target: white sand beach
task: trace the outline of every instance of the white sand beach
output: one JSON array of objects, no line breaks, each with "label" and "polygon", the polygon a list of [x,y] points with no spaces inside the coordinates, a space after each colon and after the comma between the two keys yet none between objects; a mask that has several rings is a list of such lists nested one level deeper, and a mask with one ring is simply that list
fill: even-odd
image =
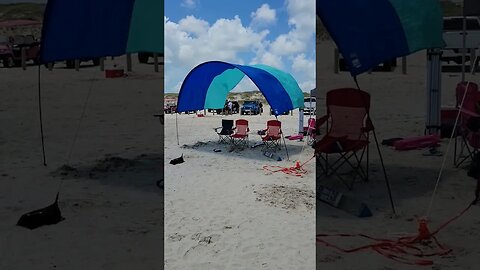
[{"label": "white sand beach", "polygon": [[[30,66],[25,72],[20,68],[0,68],[0,122],[2,127],[0,133],[0,270],[36,269],[161,269],[163,262],[162,242],[163,238],[163,202],[162,191],[155,184],[162,178],[163,162],[163,127],[153,114],[160,113],[163,103],[163,68],[156,74],[152,65],[138,64],[134,56],[134,70],[128,77],[107,79],[97,66],[81,68],[79,72],[65,69],[60,65],[51,72],[42,67],[42,95],[47,165],[43,167],[38,113],[37,88],[37,68]],[[30,230],[15,225],[22,214],[49,205],[54,201],[57,188],[63,177],[64,181],[60,194],[59,205],[65,220],[57,224]],[[69,163],[70,170],[66,170],[67,159],[90,88],[91,92]],[[126,60],[119,57],[117,63],[125,66]]]},{"label": "white sand beach", "polygon": [[[429,203],[444,156],[423,156],[426,150],[396,151],[386,146],[380,146],[383,155],[397,210],[396,217],[392,214],[378,155],[374,143],[371,143],[371,168],[370,181],[366,183],[357,183],[352,191],[348,191],[342,183],[335,178],[320,181],[367,204],[373,212],[373,217],[361,219],[329,206],[322,202],[317,203],[317,233],[331,234],[336,233],[362,233],[383,238],[394,238],[418,233],[417,218],[424,216]],[[424,134],[426,107],[426,52],[423,51],[407,57],[408,66],[407,75],[402,75],[400,59],[396,71],[387,73],[377,72],[358,76],[360,87],[371,94],[371,114],[379,141],[390,138],[419,136]],[[322,245],[317,245],[317,269],[361,270],[412,269],[478,269],[477,263],[480,252],[478,248],[480,237],[480,207],[474,206],[463,216],[438,233],[436,238],[454,251],[446,256],[427,258],[435,261],[432,266],[410,266],[392,261],[370,250],[347,254]],[[432,231],[465,208],[473,200],[476,181],[468,176],[466,168],[453,168],[453,145],[452,145],[429,218],[429,227]],[[330,41],[317,41],[317,86],[319,99],[325,96],[326,91],[337,88],[348,87],[356,87],[353,80],[346,71],[334,75],[333,56],[334,44]],[[455,86],[461,79],[461,73],[442,73],[442,105],[455,106]],[[352,248],[367,243],[363,240],[341,239],[331,239],[336,244],[346,248]],[[317,102],[319,116],[325,113],[325,98]],[[443,139],[439,150],[445,152],[447,147],[448,139]],[[467,75],[468,79],[478,83],[479,75]]]},{"label": "white sand beach", "polygon": [[[265,129],[267,120],[274,119],[268,112],[270,108],[265,106],[263,115],[214,115],[208,112],[206,117],[198,117],[194,114],[178,116],[179,138],[179,145],[177,144],[175,115],[166,115],[165,128],[165,269],[314,269],[315,265],[314,255],[315,213],[314,186],[315,164],[313,159],[303,167],[308,172],[302,177],[289,176],[280,172],[272,174],[263,170],[263,165],[276,165],[286,167],[294,166],[296,160],[305,162],[313,156],[313,149],[303,142],[286,140],[287,147],[290,161],[286,159],[285,149],[276,152],[282,157],[283,161],[276,161],[263,156],[259,147],[229,152],[230,147],[217,143],[218,137],[213,128],[221,126],[221,119],[248,119],[250,129],[249,144],[253,145],[261,140],[256,131]],[[279,116],[285,136],[294,135],[298,130],[298,111],[293,116]],[[169,164],[170,160],[181,156],[183,153],[185,162],[177,165]],[[305,115],[305,125],[309,117]],[[218,148],[222,152],[213,152]]]}]

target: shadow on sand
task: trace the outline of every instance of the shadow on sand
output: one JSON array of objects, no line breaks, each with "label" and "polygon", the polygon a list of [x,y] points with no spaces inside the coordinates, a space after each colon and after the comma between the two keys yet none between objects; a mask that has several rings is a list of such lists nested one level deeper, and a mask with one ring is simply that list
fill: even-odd
[{"label": "shadow on sand", "polygon": [[[391,164],[393,165],[386,165],[387,174],[391,188],[393,199],[398,212],[403,212],[402,207],[402,202],[421,197],[429,197],[433,191],[436,183],[439,171],[435,168],[427,168],[411,167]],[[378,162],[373,162],[371,166],[369,181],[365,182],[357,180],[352,190],[348,190],[341,180],[334,175],[329,177],[321,175],[322,170],[317,166],[317,184],[327,186],[354,198],[359,201],[367,204],[375,212],[391,213],[391,207],[386,184],[382,169]],[[459,185],[458,181],[450,181],[458,177],[452,177],[453,174],[458,175],[458,171],[448,170],[443,173],[442,179],[450,179],[443,184],[441,180],[440,185],[444,185],[448,188],[454,188]],[[333,208],[324,203],[318,202],[317,215],[322,216],[331,216]],[[426,205],[422,205],[418,207],[426,207]]]},{"label": "shadow on sand", "polygon": [[148,191],[159,192],[163,187],[163,155],[157,154],[143,154],[131,159],[108,155],[92,164],[79,167],[75,167],[64,165],[58,168],[49,174],[53,176],[64,179],[88,179],[98,181],[106,185],[132,187]]},{"label": "shadow on sand", "polygon": [[[197,151],[206,152],[217,155],[226,157],[230,157],[234,154],[238,154],[235,156],[247,159],[260,160],[273,160],[264,156],[262,152],[262,145],[252,148],[251,146],[255,144],[254,142],[249,142],[249,147],[241,148],[237,147],[233,147],[227,144],[221,144],[216,141],[208,141],[204,142],[200,141],[192,145],[182,145],[181,148],[186,149],[192,149]],[[291,141],[287,143],[287,151],[291,161],[293,156],[305,155],[305,160],[311,157],[307,152],[307,150],[312,147],[303,143],[305,142],[291,142]],[[287,153],[284,146],[282,141],[281,149],[277,149],[275,153],[276,155],[280,156],[282,160],[287,160]]]}]

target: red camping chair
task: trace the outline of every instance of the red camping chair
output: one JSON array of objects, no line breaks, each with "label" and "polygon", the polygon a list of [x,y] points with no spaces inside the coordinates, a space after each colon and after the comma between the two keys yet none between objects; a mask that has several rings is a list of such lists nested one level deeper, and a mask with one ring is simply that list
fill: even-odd
[{"label": "red camping chair", "polygon": [[[373,129],[373,125],[369,117],[370,101],[370,95],[366,92],[357,89],[349,88],[342,88],[329,91],[326,98],[327,114],[318,120],[317,126],[321,126],[326,123],[326,135],[314,144],[315,153],[317,157],[317,162],[324,172],[326,177],[335,173],[349,189],[352,189],[357,176],[366,181],[368,180],[369,134]],[[349,165],[355,174],[351,182],[347,182],[338,171],[345,164]],[[330,163],[329,156],[334,154],[339,155],[339,158]],[[366,168],[364,169],[361,164],[365,153],[366,153]]]},{"label": "red camping chair", "polygon": [[309,118],[307,124],[308,122],[308,126],[306,127],[304,127],[304,133],[306,137],[307,135],[307,144],[309,144],[309,145],[314,142],[316,137],[317,131],[316,119],[314,118]]},{"label": "red camping chair", "polygon": [[[466,156],[463,156],[461,151],[457,154],[457,138],[455,138],[454,155],[454,164],[457,168],[466,160],[473,157],[480,147],[480,131],[476,130],[473,130],[470,124],[480,116],[477,112],[480,108],[476,108],[480,103],[480,92],[476,83],[470,82],[462,82],[456,85],[456,106],[460,112],[460,116],[458,124],[457,133],[461,140],[461,147],[467,149],[468,153]],[[468,85],[468,91],[467,88],[467,83]],[[463,101],[463,107],[462,104],[462,99]],[[465,96],[465,91],[467,92]]]},{"label": "red camping chair", "polygon": [[236,146],[248,147],[248,133],[249,132],[248,121],[244,119],[239,119],[235,121],[235,125],[234,129],[235,133],[231,135],[233,145]]},{"label": "red camping chair", "polygon": [[277,120],[271,120],[267,121],[267,127],[265,131],[265,136],[261,137],[264,144],[263,148],[261,149],[264,151],[270,150],[274,151],[278,149],[279,151],[281,148],[281,136],[282,132],[281,127],[281,122]]}]

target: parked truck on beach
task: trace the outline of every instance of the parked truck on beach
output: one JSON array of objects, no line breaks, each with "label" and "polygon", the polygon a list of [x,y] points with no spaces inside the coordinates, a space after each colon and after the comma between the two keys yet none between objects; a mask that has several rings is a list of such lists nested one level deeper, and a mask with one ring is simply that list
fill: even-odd
[{"label": "parked truck on beach", "polygon": [[[138,59],[139,63],[148,63],[149,59],[154,57],[154,53],[148,52],[139,52],[137,56],[138,56]],[[158,57],[164,57],[164,55],[163,54],[159,54]]]},{"label": "parked truck on beach", "polygon": [[[446,44],[445,48],[443,48],[442,61],[448,62],[452,61],[458,64],[462,63],[463,36],[464,32],[463,27],[463,17],[459,16],[453,17],[443,17],[443,23],[444,29],[443,38]],[[466,43],[465,45],[466,61],[470,61],[470,59],[476,55],[477,51],[480,47],[480,21],[479,17],[469,16],[466,19]]]},{"label": "parked truck on beach", "polygon": [[305,97],[304,100],[304,113],[307,114],[312,115],[316,114],[316,98],[314,97]]},{"label": "parked truck on beach", "polygon": [[22,49],[25,53],[25,61],[33,61],[36,65],[39,60],[39,54],[40,46],[38,41],[31,35],[17,35],[13,36],[0,36],[0,60],[4,67],[8,67],[21,66],[22,62]]}]

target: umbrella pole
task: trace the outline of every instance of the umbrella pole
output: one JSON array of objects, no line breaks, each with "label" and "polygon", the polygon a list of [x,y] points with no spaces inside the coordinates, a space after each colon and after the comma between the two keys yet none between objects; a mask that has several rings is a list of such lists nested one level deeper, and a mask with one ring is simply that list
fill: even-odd
[{"label": "umbrella pole", "polygon": [[177,145],[179,145],[179,139],[178,124],[178,112],[174,115],[176,115],[175,121],[176,125],[176,131],[177,141]]},{"label": "umbrella pole", "polygon": [[[465,82],[465,71],[466,53],[466,34],[467,22],[465,14],[463,16],[463,23],[462,42],[462,82]],[[470,61],[472,61],[471,58]]]},{"label": "umbrella pole", "polygon": [[299,127],[298,134],[302,134],[303,133],[304,119],[304,113],[303,109],[299,108]]},{"label": "umbrella pole", "polygon": [[[374,138],[375,142],[382,168],[386,185],[387,186],[387,190],[389,197],[393,214],[396,215],[395,205],[394,202],[392,194],[389,180],[386,171],[383,158],[381,151],[376,134],[376,131],[374,127],[372,131]],[[354,75],[354,80],[359,91],[360,90],[361,90],[357,79]],[[371,120],[370,116],[370,112],[367,112],[367,117]],[[366,104],[366,101],[363,102]]]},{"label": "umbrella pole", "polygon": [[282,137],[284,144],[286,152],[287,158],[288,162],[289,160],[289,155],[285,140],[283,132],[282,133]]},{"label": "umbrella pole", "polygon": [[41,93],[41,66],[39,63],[38,68],[38,99],[39,111],[40,125],[41,141],[42,145],[43,165],[46,166],[47,166],[46,160],[45,147],[44,137],[43,124],[42,110]]},{"label": "umbrella pole", "polygon": [[[289,156],[288,151],[285,140],[284,135],[282,130],[282,133],[281,133],[284,144],[287,157],[287,160],[289,160]],[[275,117],[278,122],[278,118],[276,115]]]},{"label": "umbrella pole", "polygon": [[392,210],[394,215],[396,215],[396,212],[393,198],[389,181],[386,171],[385,167],[384,162],[377,138],[375,129],[373,129],[372,133],[373,133],[376,146],[380,159],[381,164],[386,184],[390,202]]}]

